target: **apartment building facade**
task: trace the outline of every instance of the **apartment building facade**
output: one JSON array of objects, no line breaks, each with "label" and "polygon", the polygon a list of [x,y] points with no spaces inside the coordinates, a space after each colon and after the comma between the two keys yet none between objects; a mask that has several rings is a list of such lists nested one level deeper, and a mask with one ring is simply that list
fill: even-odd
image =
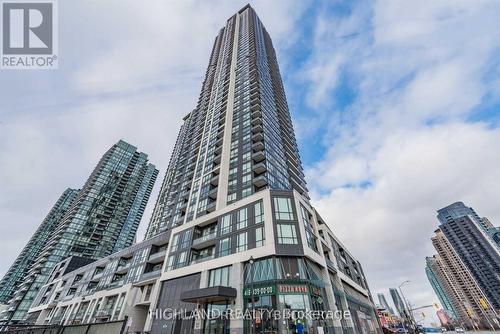
[{"label": "apartment building facade", "polygon": [[[86,321],[100,321],[92,314],[111,314],[113,320],[127,315],[132,318],[132,328],[151,333],[288,333],[301,326],[310,333],[318,333],[322,327],[324,333],[381,333],[376,311],[361,264],[341,243],[310,203],[294,132],[275,53],[270,36],[252,7],[247,5],[227,20],[215,39],[199,100],[195,109],[185,116],[146,234],[146,240],[132,247],[139,247],[162,235],[168,235],[165,259],[155,270],[158,276],[152,279],[93,292],[89,281],[72,291],[75,295],[67,301],[51,301],[55,290],[37,298],[46,300],[30,310],[38,324],[47,323],[65,307],[64,315],[54,321],[65,323],[76,321],[71,315],[75,312]],[[120,256],[111,255],[101,261],[109,263],[102,270],[109,273],[108,277],[125,274],[111,258]],[[109,309],[118,307],[123,292],[123,303],[144,304],[148,312],[130,314],[134,308]],[[92,309],[79,310],[78,288],[88,292],[84,300],[96,300]],[[132,297],[134,286],[141,286],[152,283],[148,301],[141,297]],[[240,312],[252,312],[255,317],[228,316]],[[137,270],[143,275],[149,265],[143,262]],[[278,319],[271,314],[272,309],[287,317]],[[63,281],[71,281],[76,272],[63,277]],[[317,316],[309,317],[300,315],[314,310]],[[196,316],[202,311],[213,316],[206,318]]]}]

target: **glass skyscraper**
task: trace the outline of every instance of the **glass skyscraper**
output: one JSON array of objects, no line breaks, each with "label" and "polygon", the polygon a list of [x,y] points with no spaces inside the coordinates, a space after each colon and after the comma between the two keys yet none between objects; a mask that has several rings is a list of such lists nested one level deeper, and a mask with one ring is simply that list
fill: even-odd
[{"label": "glass skyscraper", "polygon": [[65,213],[57,216],[39,248],[36,255],[10,301],[8,310],[2,314],[2,319],[14,322],[24,321],[28,310],[42,285],[46,282],[51,271],[58,262],[70,256],[84,258],[83,263],[99,259],[131,245],[134,240],[137,229],[154,184],[158,172],[154,165],[150,164],[145,153],[138,152],[136,147],[120,140],[105,153],[80,191],[71,193],[71,204],[65,209]]},{"label": "glass skyscraper", "polygon": [[14,293],[27,274],[31,264],[33,263],[49,239],[53,231],[56,227],[71,205],[78,194],[78,190],[70,189],[66,189],[57,201],[39,227],[18,256],[3,278],[0,282],[0,304],[6,304],[12,298]]},{"label": "glass skyscraper", "polygon": [[410,316],[410,315],[405,304],[398,291],[394,288],[390,288],[389,291],[394,304],[398,312],[402,318],[406,318]]},{"label": "glass skyscraper", "polygon": [[427,257],[426,260],[427,265],[425,269],[426,275],[441,304],[443,308],[447,311],[448,315],[451,315],[456,320],[457,316],[449,297],[446,292],[437,275],[434,271],[433,267],[435,266],[436,257]]},{"label": "glass skyscraper", "polygon": [[394,315],[395,314],[393,310],[389,305],[386,299],[384,294],[383,293],[379,293],[378,292],[377,297],[379,301],[380,306],[386,310],[390,313]]}]

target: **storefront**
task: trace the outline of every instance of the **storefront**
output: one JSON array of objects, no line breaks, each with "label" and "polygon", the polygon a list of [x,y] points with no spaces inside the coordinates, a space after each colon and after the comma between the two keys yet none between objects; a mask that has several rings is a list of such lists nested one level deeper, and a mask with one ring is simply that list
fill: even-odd
[{"label": "storefront", "polygon": [[255,326],[255,333],[275,333],[279,334],[298,333],[305,333],[309,334],[318,333],[333,333],[333,320],[324,320],[325,312],[330,310],[327,300],[321,269],[318,265],[302,257],[270,257],[256,260],[251,266],[249,262],[245,266],[245,283],[243,293],[245,310],[255,309],[256,315],[255,321],[245,320],[245,333],[252,333],[252,325]]},{"label": "storefront", "polygon": [[334,292],[337,308],[344,312],[345,311],[349,311],[354,328],[350,327],[345,318],[341,322],[343,328],[352,328],[352,334],[377,334],[381,333],[381,330],[376,312],[372,305],[367,302],[363,301],[357,296],[355,297],[345,292],[334,289]]},{"label": "storefront", "polygon": [[255,318],[253,322],[248,319],[245,322],[245,333],[252,333],[252,325],[255,326],[255,333],[277,333],[275,334],[302,333],[307,334],[318,333],[317,327],[324,328],[324,333],[328,333],[326,320],[323,320],[324,315],[323,311],[327,310],[327,306],[325,305],[324,288],[318,285],[305,280],[276,280],[260,284],[256,284],[253,286],[246,285],[244,289],[244,297],[246,310],[255,310]]}]

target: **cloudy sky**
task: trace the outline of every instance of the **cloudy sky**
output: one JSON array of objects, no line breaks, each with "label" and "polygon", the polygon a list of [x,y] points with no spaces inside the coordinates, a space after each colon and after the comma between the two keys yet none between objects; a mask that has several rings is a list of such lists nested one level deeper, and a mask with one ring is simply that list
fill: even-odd
[{"label": "cloudy sky", "polygon": [[[459,1],[278,1],[251,1],[272,36],[278,57],[314,204],[336,233],[363,264],[373,293],[384,292],[407,279],[413,281],[404,289],[413,305],[422,305],[437,301],[424,275],[424,257],[434,253],[429,239],[437,225],[435,210],[460,199],[497,224],[500,219],[500,149],[500,32],[500,2],[493,0]],[[0,274],[4,273],[63,190],[68,187],[80,187],[106,149],[121,138],[139,147],[161,171],[139,233],[142,238],[183,116],[195,106],[213,41],[218,30],[246,1],[59,1],[60,49],[58,71],[0,71],[0,241],[1,245]]]}]

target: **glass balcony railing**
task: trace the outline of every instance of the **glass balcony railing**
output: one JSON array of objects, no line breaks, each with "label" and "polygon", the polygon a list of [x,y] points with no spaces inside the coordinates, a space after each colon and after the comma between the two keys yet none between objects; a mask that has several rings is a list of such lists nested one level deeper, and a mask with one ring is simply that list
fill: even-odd
[{"label": "glass balcony railing", "polygon": [[212,233],[199,237],[193,240],[193,245],[196,245],[205,242],[209,240],[215,239],[216,235],[216,232],[212,232]]},{"label": "glass balcony railing", "polygon": [[194,264],[200,263],[206,261],[213,259],[214,259],[214,254],[206,256],[205,256],[198,258],[193,259],[190,263],[191,265]]}]

